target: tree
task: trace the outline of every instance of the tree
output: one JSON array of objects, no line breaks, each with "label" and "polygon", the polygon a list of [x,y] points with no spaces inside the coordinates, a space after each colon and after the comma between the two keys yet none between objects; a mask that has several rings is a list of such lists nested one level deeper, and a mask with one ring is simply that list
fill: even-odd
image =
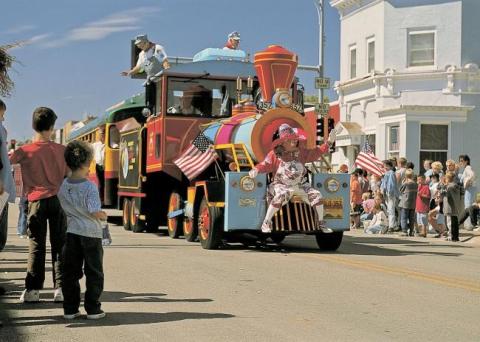
[{"label": "tree", "polygon": [[8,49],[19,46],[18,42],[13,44],[9,44],[0,46],[0,96],[6,97],[11,95],[11,91],[13,90],[14,84],[10,77],[8,73],[10,68],[11,68],[14,61],[15,61],[15,57],[8,53]]}]

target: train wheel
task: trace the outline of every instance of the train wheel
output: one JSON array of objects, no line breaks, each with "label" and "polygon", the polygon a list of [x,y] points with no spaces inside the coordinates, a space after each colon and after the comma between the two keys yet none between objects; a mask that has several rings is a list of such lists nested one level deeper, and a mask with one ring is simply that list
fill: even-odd
[{"label": "train wheel", "polygon": [[[168,218],[167,221],[168,233],[171,238],[175,239],[182,235],[183,225],[183,215],[180,215],[173,218]],[[168,213],[181,209],[182,205],[182,199],[180,194],[175,191],[171,193],[169,200],[168,209]]]},{"label": "train wheel", "polygon": [[198,234],[198,230],[194,228],[193,220],[186,218],[184,218],[183,225],[183,230],[184,236],[186,241],[191,242],[192,242],[196,241]]},{"label": "train wheel", "polygon": [[339,247],[341,244],[343,237],[343,230],[342,232],[324,233],[318,233],[315,235],[317,243],[317,244],[321,250],[328,251],[336,251]]},{"label": "train wheel", "polygon": [[144,231],[145,227],[139,219],[140,211],[140,203],[135,198],[131,200],[130,211],[130,226],[132,231],[136,233],[138,233]]},{"label": "train wheel", "polygon": [[129,230],[131,230],[130,221],[130,200],[125,198],[123,201],[123,206],[122,221],[124,229],[128,231]]},{"label": "train wheel", "polygon": [[279,244],[283,242],[286,236],[285,234],[274,234],[270,236],[270,238],[274,243]]},{"label": "train wheel", "polygon": [[219,247],[221,243],[222,234],[223,226],[223,217],[220,208],[216,207],[209,207],[207,203],[206,197],[204,197],[201,202],[197,218],[198,234],[203,249],[215,249]]}]

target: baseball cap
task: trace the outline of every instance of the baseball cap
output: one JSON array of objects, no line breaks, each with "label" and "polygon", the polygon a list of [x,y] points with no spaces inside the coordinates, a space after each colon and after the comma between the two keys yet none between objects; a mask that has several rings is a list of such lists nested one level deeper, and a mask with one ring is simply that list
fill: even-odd
[{"label": "baseball cap", "polygon": [[240,36],[239,32],[235,31],[233,32],[231,32],[228,36],[229,39],[240,40]]},{"label": "baseball cap", "polygon": [[138,35],[135,37],[135,41],[134,44],[136,45],[143,42],[148,42],[148,38],[146,34],[140,34],[142,35]]}]

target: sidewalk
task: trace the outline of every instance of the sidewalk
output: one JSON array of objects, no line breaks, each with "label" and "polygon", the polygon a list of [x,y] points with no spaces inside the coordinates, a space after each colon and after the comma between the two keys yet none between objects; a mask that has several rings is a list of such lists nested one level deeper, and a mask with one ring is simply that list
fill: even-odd
[{"label": "sidewalk", "polygon": [[399,239],[409,240],[416,241],[422,241],[431,243],[448,244],[466,244],[476,246],[480,246],[480,231],[468,231],[464,229],[460,229],[459,237],[460,241],[456,242],[446,241],[445,238],[436,238],[432,237],[436,234],[428,234],[426,238],[420,237],[404,237],[399,236],[399,233],[375,234],[366,234],[362,228],[350,230],[347,234],[351,236],[355,236],[388,237],[395,237]]}]

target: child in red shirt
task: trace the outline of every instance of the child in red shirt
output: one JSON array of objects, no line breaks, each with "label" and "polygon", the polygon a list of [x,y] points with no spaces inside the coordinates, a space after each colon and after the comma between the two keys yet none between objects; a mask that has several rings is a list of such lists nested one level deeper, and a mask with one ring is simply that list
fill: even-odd
[{"label": "child in red shirt", "polygon": [[64,178],[67,174],[67,168],[64,157],[65,147],[50,140],[57,117],[52,108],[40,107],[33,112],[32,125],[36,133],[33,143],[22,146],[13,153],[11,159],[12,164],[21,164],[23,182],[28,200],[28,222],[27,233],[29,237],[29,250],[27,274],[25,281],[25,289],[20,298],[20,302],[39,302],[39,292],[43,287],[45,276],[45,265],[47,222],[50,230],[50,239],[53,269],[54,291],[54,301],[63,302],[63,295],[61,289],[62,272],[61,253],[65,241],[66,219],[57,195]]},{"label": "child in red shirt", "polygon": [[427,237],[428,225],[428,219],[429,205],[431,196],[429,186],[426,182],[426,178],[423,174],[417,177],[418,188],[417,192],[416,205],[416,209],[417,223],[419,231],[419,235],[422,237]]}]

